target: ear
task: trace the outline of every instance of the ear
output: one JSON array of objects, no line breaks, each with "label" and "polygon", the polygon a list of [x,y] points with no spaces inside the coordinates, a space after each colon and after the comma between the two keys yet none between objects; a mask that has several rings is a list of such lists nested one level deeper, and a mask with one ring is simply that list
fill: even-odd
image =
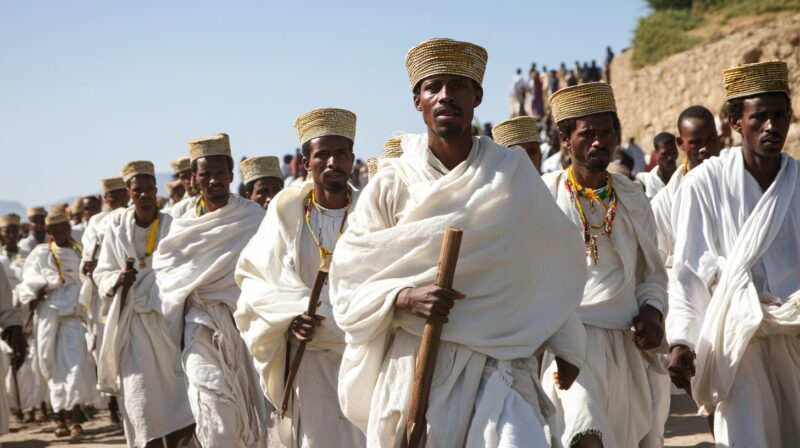
[{"label": "ear", "polygon": [[421,104],[420,95],[415,93],[413,95],[413,102],[416,110],[421,111],[422,111]]},{"label": "ear", "polygon": [[302,159],[302,164],[304,168],[307,172],[310,172],[310,161],[308,158],[304,157]]},{"label": "ear", "polygon": [[568,151],[570,150],[569,139],[560,129],[558,129],[558,133],[560,138],[560,146],[564,148]]},{"label": "ear", "polygon": [[728,122],[732,129],[734,129],[737,133],[741,134],[742,132],[742,121],[743,117],[739,117],[738,119],[734,119],[733,115],[729,115],[728,118]]},{"label": "ear", "polygon": [[483,88],[480,88],[475,91],[475,95],[474,108],[477,108],[482,102],[484,92]]},{"label": "ear", "polygon": [[680,150],[681,148],[682,150],[683,140],[682,138],[679,134],[675,139],[676,144]]}]

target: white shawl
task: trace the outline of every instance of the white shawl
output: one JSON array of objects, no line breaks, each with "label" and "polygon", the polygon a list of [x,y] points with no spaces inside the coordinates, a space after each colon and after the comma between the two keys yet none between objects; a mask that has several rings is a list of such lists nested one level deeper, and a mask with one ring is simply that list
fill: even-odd
[{"label": "white shawl", "polygon": [[398,325],[411,334],[421,335],[425,320],[394,310],[394,299],[401,288],[433,284],[444,231],[447,225],[464,229],[454,287],[467,296],[454,305],[441,338],[502,361],[530,357],[573,315],[581,299],[587,273],[580,241],[574,236],[578,231],[557,207],[523,150],[507,150],[486,138],[476,137],[467,160],[443,175],[428,163],[430,155],[425,135],[402,135],[403,156],[396,159],[381,159],[378,174],[366,187],[334,255],[331,272],[331,299],[337,324],[344,330],[347,344],[339,374],[339,397],[345,415],[358,427],[366,429],[370,403],[392,330]]},{"label": "white shawl", "polygon": [[[305,228],[304,213],[304,201],[314,183],[306,183],[300,188],[291,187],[283,190],[274,198],[258,231],[242,252],[236,268],[236,280],[242,290],[234,318],[250,353],[252,354],[261,379],[261,386],[268,399],[278,407],[281,403],[284,385],[287,334],[290,323],[295,317],[306,312],[312,285],[306,285],[299,272],[300,237]],[[309,349],[327,349],[339,352],[343,350],[344,338],[333,322],[325,321],[309,345]],[[358,199],[359,192],[354,188],[348,213],[352,213]]]},{"label": "white shawl", "polygon": [[[764,322],[766,326],[762,331],[777,332],[769,326],[786,327],[796,335],[798,328],[798,293],[787,295],[788,302],[781,306],[760,298],[752,279],[750,270],[772,245],[789,212],[793,197],[800,188],[798,181],[798,162],[783,153],[779,174],[750,213],[743,205],[746,172],[741,151],[733,150],[724,156],[709,160],[688,175],[679,193],[684,214],[674,211],[676,232],[683,226],[691,230],[703,230],[710,225],[714,227],[710,235],[717,235],[719,245],[724,252],[718,255],[707,255],[721,257],[716,261],[718,282],[706,311],[697,344],[697,372],[693,386],[693,396],[701,404],[716,404],[726,399],[747,346]],[[722,230],[707,221],[700,226],[689,225],[691,218],[688,214],[698,205],[715,209]],[[707,266],[692,266],[692,260],[684,261],[681,241],[677,242],[674,269],[680,271],[712,269],[715,264],[713,260],[700,261]],[[691,235],[682,243],[692,242]]]},{"label": "white shawl", "polygon": [[254,202],[231,194],[227,204],[221,208],[198,217],[194,208],[200,197],[182,201],[171,209],[173,220],[167,236],[162,240],[153,256],[153,269],[156,274],[156,281],[161,294],[163,311],[170,328],[170,333],[176,345],[180,346],[183,329],[183,316],[185,300],[191,295],[205,303],[225,303],[233,312],[236,308],[240,291],[234,279],[234,270],[241,251],[255,233],[264,216],[264,210]]},{"label": "white shawl", "polygon": [[665,184],[658,174],[660,167],[657,165],[649,171],[645,172],[641,172],[636,175],[636,179],[645,187],[645,194],[648,199],[652,199],[659,191],[665,187]]}]

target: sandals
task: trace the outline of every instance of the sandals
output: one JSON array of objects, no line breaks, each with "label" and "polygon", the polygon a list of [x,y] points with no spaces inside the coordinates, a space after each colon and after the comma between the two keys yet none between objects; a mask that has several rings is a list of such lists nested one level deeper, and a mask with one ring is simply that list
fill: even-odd
[{"label": "sandals", "polygon": [[71,426],[69,434],[71,438],[75,438],[79,437],[83,435],[83,431],[81,425],[76,423]]},{"label": "sandals", "polygon": [[33,418],[35,422],[39,422],[40,423],[45,421],[46,419],[46,414],[41,410],[38,409],[33,412]]},{"label": "sandals", "polygon": [[57,437],[61,438],[70,436],[70,432],[67,428],[65,424],[61,423],[59,423],[54,430],[54,436]]}]

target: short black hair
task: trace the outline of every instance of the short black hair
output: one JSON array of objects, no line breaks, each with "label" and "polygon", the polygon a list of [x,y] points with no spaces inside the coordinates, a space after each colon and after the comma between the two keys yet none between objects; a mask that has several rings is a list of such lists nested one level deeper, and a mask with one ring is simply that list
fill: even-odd
[{"label": "short black hair", "polygon": [[[310,157],[311,150],[310,145],[311,140],[310,140],[302,144],[302,155],[305,159],[309,159]],[[350,150],[353,151],[354,147],[354,142],[348,138],[347,139],[350,144]]]},{"label": "short black hair", "polygon": [[714,117],[711,111],[705,107],[700,105],[693,105],[683,110],[679,115],[677,122],[677,127],[678,133],[680,136],[681,128],[681,124],[686,120],[691,118],[703,120],[711,122],[713,125],[714,121]]},{"label": "short black hair", "polygon": [[675,137],[673,134],[666,132],[659,132],[654,138],[653,143],[654,149],[658,149],[660,145],[666,144],[670,142],[675,142]]},{"label": "short black hair", "polygon": [[[418,82],[412,90],[413,95],[419,95],[421,92],[421,85],[424,80],[424,79]],[[472,82],[474,90],[477,91],[483,91],[483,88],[481,84],[480,84],[476,81],[470,78],[471,83]]]},{"label": "short black hair", "polygon": [[[575,129],[577,119],[582,117],[576,117],[563,120],[557,123],[558,130],[565,136],[569,137]],[[604,112],[601,114],[611,114],[612,118],[612,125],[619,138],[621,138],[621,125],[618,117],[615,112]]]},{"label": "short black hair", "polygon": [[[230,156],[224,155],[226,159],[227,164],[229,172],[233,172],[233,160]],[[199,158],[191,161],[191,170],[195,175],[197,172],[197,161]],[[218,155],[213,155],[215,156],[207,156],[210,157],[214,157]],[[199,157],[202,158],[206,158],[204,157]]]},{"label": "short black hair", "polygon": [[291,154],[286,154],[283,156],[283,160],[284,164],[290,164],[294,156]]},{"label": "short black hair", "polygon": [[[739,98],[735,98],[728,101],[728,110],[730,119],[735,120],[742,118],[744,101],[747,99],[753,98],[757,96],[761,96],[766,94],[758,94]],[[792,108],[791,98],[784,92],[770,92],[773,93],[778,93],[783,94],[786,99],[787,103],[787,107],[790,111]]]}]

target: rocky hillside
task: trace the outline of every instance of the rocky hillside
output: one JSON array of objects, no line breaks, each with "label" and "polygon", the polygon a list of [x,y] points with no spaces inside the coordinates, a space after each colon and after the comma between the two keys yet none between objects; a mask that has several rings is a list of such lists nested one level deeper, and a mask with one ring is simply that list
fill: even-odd
[{"label": "rocky hillside", "polygon": [[632,65],[633,50],[624,52],[612,61],[611,76],[623,129],[623,142],[633,135],[642,147],[651,150],[653,136],[662,131],[676,132],[676,119],[682,109],[694,104],[704,105],[717,115],[724,104],[722,71],[732,65],[778,59],[788,62],[794,109],[793,123],[787,143],[787,150],[796,157],[800,157],[800,15],[766,24],[756,22],[744,23],[720,39],[672,56],[654,65],[635,70]]}]

